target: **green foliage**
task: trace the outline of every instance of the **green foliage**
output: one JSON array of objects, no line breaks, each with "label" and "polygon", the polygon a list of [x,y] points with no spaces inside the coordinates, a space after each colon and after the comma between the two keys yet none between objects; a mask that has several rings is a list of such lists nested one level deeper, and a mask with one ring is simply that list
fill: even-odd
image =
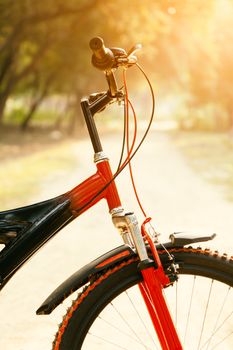
[{"label": "green foliage", "polygon": [[[59,116],[55,111],[52,111],[48,109],[46,110],[38,110],[34,115],[33,122],[33,126],[38,125],[43,126],[43,125],[47,126],[51,126],[55,124]],[[24,120],[25,116],[27,112],[26,108],[22,107],[17,107],[13,109],[8,113],[6,113],[5,118],[5,120],[6,124],[13,125],[18,125],[20,126]]]},{"label": "green foliage", "polygon": [[191,131],[195,130],[204,131],[227,131],[229,127],[229,123],[228,116],[226,112],[222,107],[215,104],[206,104],[203,106],[183,110],[183,114],[181,111],[177,116],[177,119],[179,127],[182,130]]},{"label": "green foliage", "polygon": [[25,108],[21,107],[16,107],[8,113],[6,113],[5,120],[7,124],[20,125],[22,122],[24,118],[26,112]]},{"label": "green foliage", "polygon": [[[67,177],[70,171],[74,166],[75,162],[74,161],[73,148],[70,142],[65,141],[58,144],[54,147],[48,145],[46,149],[26,155],[22,158],[24,159],[15,157],[11,160],[1,162],[0,169],[0,180],[2,184],[0,190],[0,194],[1,202],[0,200],[1,210],[24,205],[23,203],[27,204],[33,196],[35,197],[40,190],[41,182],[42,178],[49,180],[53,183],[60,180],[67,173]],[[36,141],[41,143],[41,137]],[[24,172],[26,168],[27,174]],[[15,146],[15,148],[20,146]]]}]

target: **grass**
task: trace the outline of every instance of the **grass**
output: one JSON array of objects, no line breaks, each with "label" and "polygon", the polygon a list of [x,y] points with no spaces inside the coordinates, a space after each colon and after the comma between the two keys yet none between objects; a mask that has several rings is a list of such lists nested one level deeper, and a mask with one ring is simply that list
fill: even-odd
[{"label": "grass", "polygon": [[186,132],[174,132],[174,138],[178,147],[185,156],[192,167],[197,172],[205,179],[218,186],[222,189],[226,198],[231,201],[233,201],[233,136],[226,133]]},{"label": "grass", "polygon": [[27,153],[20,157],[20,156],[1,161],[0,170],[0,210],[9,209],[13,207],[22,206],[30,203],[30,199],[39,192],[43,183],[49,178],[59,171],[65,172],[70,170],[74,167],[73,163],[74,157],[71,150],[71,143],[67,141],[64,141],[53,146],[49,145],[47,149],[43,148],[34,152],[30,155]]}]

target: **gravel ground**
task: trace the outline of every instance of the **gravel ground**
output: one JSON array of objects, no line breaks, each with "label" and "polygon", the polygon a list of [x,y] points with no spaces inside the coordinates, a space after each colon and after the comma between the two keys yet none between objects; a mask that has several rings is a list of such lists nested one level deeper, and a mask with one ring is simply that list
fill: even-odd
[{"label": "gravel ground", "polygon": [[[86,213],[63,230],[21,269],[2,291],[0,301],[0,327],[1,331],[0,344],[0,350],[44,350],[51,349],[51,342],[57,326],[65,310],[63,306],[49,316],[36,316],[35,311],[50,292],[67,277],[86,263],[108,250],[122,243],[114,229],[108,216],[105,203],[99,203],[96,207],[92,208],[90,213]],[[137,158],[132,162],[135,166],[135,178],[147,215],[152,216],[157,230],[164,233],[164,241],[171,232],[185,230],[217,232],[219,236],[209,245],[222,251],[233,252],[233,204],[225,200],[219,189],[205,182],[188,167],[185,160],[174,147],[166,133],[159,131],[153,131],[150,135],[148,141]],[[83,140],[74,144],[75,156],[78,164],[83,164],[71,176],[63,171],[42,184],[40,194],[33,200],[38,201],[57,195],[67,190],[95,171],[90,161],[92,157],[92,151],[88,141]],[[136,207],[135,211],[141,217],[127,179],[128,172],[126,171],[118,181],[120,191],[125,208],[131,210]],[[120,138],[108,134],[104,139],[105,152],[113,156],[119,153]]]}]

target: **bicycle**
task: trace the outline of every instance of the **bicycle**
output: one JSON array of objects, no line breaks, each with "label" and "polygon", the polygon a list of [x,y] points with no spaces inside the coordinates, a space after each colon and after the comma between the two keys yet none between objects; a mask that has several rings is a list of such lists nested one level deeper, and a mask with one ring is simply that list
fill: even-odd
[{"label": "bicycle", "polygon": [[[81,106],[94,151],[94,160],[97,171],[70,191],[55,198],[20,208],[0,212],[0,244],[5,245],[0,254],[0,289],[2,289],[19,268],[40,248],[61,229],[101,200],[105,198],[114,225],[122,237],[124,243],[83,267],[60,285],[39,307],[37,314],[49,314],[68,297],[78,291],[78,294],[69,308],[60,325],[52,345],[54,350],[103,349],[113,349],[120,348],[178,350],[176,349],[232,349],[232,314],[233,258],[208,249],[194,248],[189,245],[212,240],[216,235],[192,235],[185,233],[171,233],[169,242],[161,243],[158,234],[154,229],[141,204],[134,182],[131,161],[146,138],[152,122],[154,111],[154,96],[152,87],[148,78],[137,62],[136,51],[140,49],[139,45],[134,46],[129,52],[119,48],[106,48],[102,39],[98,37],[90,41],[93,66],[104,72],[108,85],[107,92],[97,93],[82,99]],[[109,161],[103,150],[93,116],[113,102],[124,104],[124,128],[121,157],[116,172],[112,173]],[[126,70],[133,66],[137,66],[147,80],[152,98],[152,111],[148,126],[140,142],[136,145],[137,120],[135,111],[129,99],[126,81]],[[145,219],[140,228],[136,216],[131,212],[125,212],[122,206],[115,180],[127,165],[129,168],[136,197]],[[123,71],[123,87],[118,88],[115,72],[121,66]],[[132,142],[129,135],[129,109],[133,113],[134,133]],[[191,310],[198,314],[198,318],[191,315]],[[179,301],[178,292],[181,293],[182,305]],[[181,305],[185,307],[178,316]],[[124,160],[124,148],[127,154]],[[182,321],[179,327],[178,320]],[[170,299],[171,305],[167,306]]]}]

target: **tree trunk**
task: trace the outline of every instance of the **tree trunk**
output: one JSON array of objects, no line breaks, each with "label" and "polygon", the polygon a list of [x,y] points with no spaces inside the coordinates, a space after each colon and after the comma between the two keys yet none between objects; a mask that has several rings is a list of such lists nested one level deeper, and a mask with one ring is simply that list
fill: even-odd
[{"label": "tree trunk", "polygon": [[5,109],[7,100],[10,94],[10,92],[6,91],[4,91],[4,92],[0,94],[0,125],[3,124],[3,120],[4,114]]},{"label": "tree trunk", "polygon": [[228,113],[229,125],[229,129],[232,133],[233,131],[233,107],[231,104],[228,109]]},{"label": "tree trunk", "polygon": [[39,106],[42,100],[43,99],[39,98],[38,99],[34,100],[34,102],[32,103],[30,108],[29,111],[21,124],[20,128],[24,131],[28,128],[29,123],[31,120],[35,112]]},{"label": "tree trunk", "polygon": [[[54,78],[54,74],[52,72],[49,77],[47,79],[44,84],[43,90],[41,92],[39,96],[35,97],[27,114],[21,125],[21,129],[24,131],[26,130],[35,112],[38,108],[41,103],[47,94]],[[35,87],[37,88],[35,89],[39,89],[38,85],[38,81]]]},{"label": "tree trunk", "polygon": [[75,101],[72,103],[71,103],[70,107],[72,111],[71,114],[68,127],[68,134],[71,135],[80,130],[84,128],[85,123],[83,115],[81,113],[80,103],[81,97],[80,93],[78,91],[76,92]]},{"label": "tree trunk", "polygon": [[0,92],[0,125],[3,124],[4,110],[5,112],[6,103],[15,85],[16,81],[14,77],[10,79],[9,79],[6,86],[4,90]]},{"label": "tree trunk", "polygon": [[228,131],[230,135],[233,135],[233,105],[232,101],[227,101],[229,102],[224,105],[223,106],[225,110],[227,119],[225,121],[225,131]]}]

